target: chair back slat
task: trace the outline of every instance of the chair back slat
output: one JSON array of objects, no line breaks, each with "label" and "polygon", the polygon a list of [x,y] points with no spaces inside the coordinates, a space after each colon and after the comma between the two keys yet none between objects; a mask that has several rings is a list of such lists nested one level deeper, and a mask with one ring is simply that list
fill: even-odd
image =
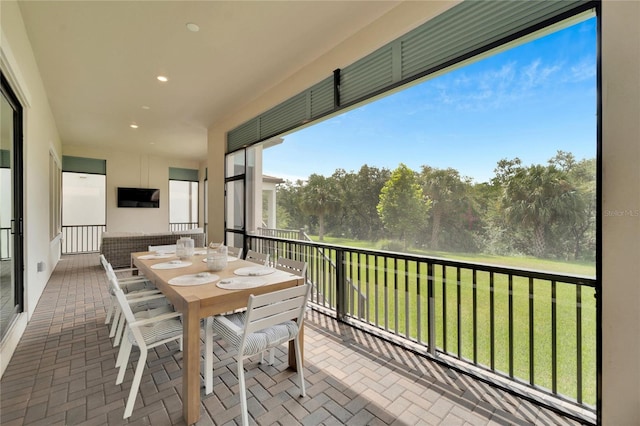
[{"label": "chair back slat", "polygon": [[241,345],[240,346],[240,353],[244,353],[244,345],[248,335],[257,331],[265,329],[290,320],[296,320],[299,329],[303,321],[306,305],[310,292],[310,287],[307,283],[303,285],[255,296],[251,295],[249,299]]},{"label": "chair back slat", "polygon": [[248,250],[247,253],[245,260],[262,265],[266,266],[268,264],[269,260],[269,255],[267,254],[260,253],[252,250]]},{"label": "chair back slat", "polygon": [[279,270],[295,274],[300,276],[305,277],[307,267],[307,263],[303,261],[289,259],[283,257],[279,257],[274,267]]}]

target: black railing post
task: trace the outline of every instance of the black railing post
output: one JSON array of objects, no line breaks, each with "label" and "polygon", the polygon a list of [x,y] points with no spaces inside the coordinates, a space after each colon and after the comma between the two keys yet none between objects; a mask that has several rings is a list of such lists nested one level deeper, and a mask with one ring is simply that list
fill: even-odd
[{"label": "black railing post", "polygon": [[336,315],[339,320],[345,317],[348,309],[347,285],[344,257],[344,251],[339,248],[336,252]]}]

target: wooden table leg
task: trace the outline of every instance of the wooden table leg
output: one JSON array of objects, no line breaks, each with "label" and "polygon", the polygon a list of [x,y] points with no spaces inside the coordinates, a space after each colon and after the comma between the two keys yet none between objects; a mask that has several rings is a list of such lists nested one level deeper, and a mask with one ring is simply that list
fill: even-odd
[{"label": "wooden table leg", "polygon": [[199,300],[194,297],[187,297],[185,309],[183,311],[183,374],[182,378],[183,384],[183,415],[187,425],[191,425],[197,422],[200,417],[200,327]]}]

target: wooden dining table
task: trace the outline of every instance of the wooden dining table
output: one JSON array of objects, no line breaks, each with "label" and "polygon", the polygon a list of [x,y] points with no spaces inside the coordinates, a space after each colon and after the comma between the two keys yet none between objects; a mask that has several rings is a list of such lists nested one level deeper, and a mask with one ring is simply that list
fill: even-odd
[{"label": "wooden dining table", "polygon": [[[189,426],[200,419],[200,383],[200,319],[246,307],[249,295],[266,293],[303,284],[304,278],[284,271],[274,270],[258,278],[264,284],[257,287],[231,290],[221,288],[216,284],[237,276],[234,272],[241,268],[260,266],[241,259],[228,261],[227,267],[220,271],[208,271],[207,263],[203,261],[206,257],[206,249],[195,249],[197,254],[177,266],[177,257],[151,252],[131,253],[132,265],[161,291],[173,305],[176,311],[182,312],[183,330],[183,385],[182,394],[184,419]],[[205,284],[190,285],[182,276],[187,275],[201,274],[206,272],[215,275],[220,278]],[[289,366],[295,369],[295,352],[290,341],[289,354]],[[179,285],[171,284],[168,282],[179,277]],[[299,340],[302,348],[303,334],[301,329]],[[162,263],[171,265],[153,266]],[[203,281],[202,277],[194,281]]]}]

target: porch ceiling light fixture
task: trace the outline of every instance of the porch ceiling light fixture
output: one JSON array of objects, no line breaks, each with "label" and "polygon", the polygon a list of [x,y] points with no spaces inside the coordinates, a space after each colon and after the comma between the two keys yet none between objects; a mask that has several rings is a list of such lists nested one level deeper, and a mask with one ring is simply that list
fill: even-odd
[{"label": "porch ceiling light fixture", "polygon": [[132,123],[131,125],[130,123],[130,127],[134,129],[137,129],[139,127],[136,123]]},{"label": "porch ceiling light fixture", "polygon": [[160,82],[166,82],[168,81],[168,77],[162,75],[158,75],[157,78]]},{"label": "porch ceiling light fixture", "polygon": [[189,22],[189,23],[186,24],[186,27],[189,31],[194,32],[198,32],[200,28],[197,24]]}]

